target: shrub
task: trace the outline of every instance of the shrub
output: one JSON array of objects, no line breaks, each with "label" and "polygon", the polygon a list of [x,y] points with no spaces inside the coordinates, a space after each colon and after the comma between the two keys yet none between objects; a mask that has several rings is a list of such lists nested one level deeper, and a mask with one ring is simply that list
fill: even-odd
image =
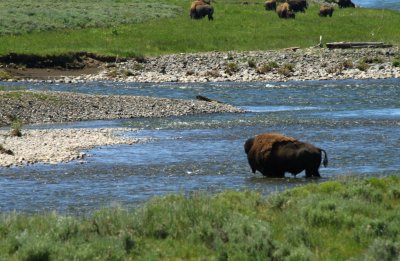
[{"label": "shrub", "polygon": [[216,78],[221,76],[222,75],[218,72],[220,71],[214,70],[210,70],[206,72],[205,75],[207,76]]},{"label": "shrub", "polygon": [[22,135],[21,128],[22,130],[23,123],[21,119],[16,118],[12,120],[11,125],[11,136],[17,137],[21,137]]},{"label": "shrub", "polygon": [[254,60],[248,60],[248,66],[251,68],[255,68],[256,66],[256,64]]},{"label": "shrub", "polygon": [[376,57],[365,57],[361,60],[364,62],[370,64],[377,63],[381,63],[385,60],[383,58],[379,56],[374,56]]},{"label": "shrub", "polygon": [[354,66],[353,62],[350,60],[344,60],[341,64],[341,68],[346,69],[352,69]]},{"label": "shrub", "polygon": [[258,72],[256,73],[263,74],[267,73],[271,71],[272,71],[273,68],[268,64],[262,64],[262,65],[258,67],[256,71]]},{"label": "shrub", "polygon": [[273,68],[278,68],[279,66],[277,62],[273,61],[272,61],[268,63],[269,66]]},{"label": "shrub", "polygon": [[393,260],[398,260],[398,258],[400,254],[400,247],[399,243],[381,239],[376,239],[368,248],[368,249],[365,260],[388,260],[386,261]]},{"label": "shrub", "polygon": [[392,66],[395,67],[400,67],[400,59],[396,60],[395,59],[392,63]]},{"label": "shrub", "polygon": [[13,76],[8,72],[4,70],[0,69],[0,80],[8,80],[13,78]]},{"label": "shrub", "polygon": [[225,72],[231,75],[239,70],[239,66],[236,64],[238,63],[230,62],[228,63],[227,63]]},{"label": "shrub", "polygon": [[278,73],[287,77],[291,76],[291,72],[292,72],[289,68],[285,67],[281,67],[279,68],[278,69]]},{"label": "shrub", "polygon": [[368,63],[367,63],[364,61],[360,61],[357,65],[356,67],[361,71],[367,71],[369,67]]}]

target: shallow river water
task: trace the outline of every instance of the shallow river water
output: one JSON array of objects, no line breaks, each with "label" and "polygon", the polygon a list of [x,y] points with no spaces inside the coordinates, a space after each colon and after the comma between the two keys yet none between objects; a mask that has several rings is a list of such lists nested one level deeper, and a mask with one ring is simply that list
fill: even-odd
[{"label": "shallow river water", "polygon": [[55,210],[64,213],[84,213],[98,208],[119,205],[131,207],[154,196],[170,193],[191,193],[195,191],[216,192],[227,189],[240,190],[253,189],[265,194],[314,181],[305,179],[303,172],[295,178],[288,174],[286,179],[266,179],[259,173],[252,175],[242,146],[246,139],[261,132],[278,132],[313,144],[327,150],[330,165],[326,168],[321,167],[322,182],[340,176],[377,176],[391,174],[400,175],[400,79],[383,80],[302,82],[272,83],[145,84],[99,83],[72,85],[17,84],[33,89],[73,91],[86,93],[109,94],[144,95],[179,98],[192,98],[199,94],[248,109],[248,113],[201,115],[151,119],[133,119],[109,121],[94,121],[57,125],[34,125],[29,128],[55,127],[72,128],[111,127],[130,126],[140,130],[126,134],[135,137],[151,137],[151,141],[133,145],[122,145],[96,148],[88,151],[85,165],[75,162],[53,166],[40,164],[32,166],[8,168],[0,168],[0,210],[30,212]]}]

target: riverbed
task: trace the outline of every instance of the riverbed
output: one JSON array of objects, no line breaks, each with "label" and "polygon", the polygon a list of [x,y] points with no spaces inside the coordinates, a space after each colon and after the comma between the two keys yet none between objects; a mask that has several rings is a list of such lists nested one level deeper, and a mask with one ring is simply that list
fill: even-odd
[{"label": "riverbed", "polygon": [[[88,121],[64,124],[47,124],[26,126],[33,129],[50,128],[114,128],[127,127],[138,130],[124,133],[133,138],[151,138],[146,142],[130,145],[121,145],[98,147],[85,151],[87,155],[84,162],[76,161],[54,165],[38,164],[22,167],[0,168],[0,211],[6,212],[15,210],[25,212],[57,211],[63,213],[86,213],[102,207],[116,206],[133,207],[155,196],[170,193],[189,193],[200,192],[213,193],[227,189],[238,190],[254,189],[265,195],[294,186],[344,177],[380,176],[398,174],[400,167],[400,139],[400,79],[380,80],[353,80],[331,81],[224,83],[178,83],[152,84],[100,82],[80,84],[44,84],[8,83],[7,86],[23,86],[36,90],[67,91],[96,94],[141,95],[183,99],[192,98],[199,94],[246,109],[247,113],[232,113],[154,118],[142,118],[100,121]],[[262,132],[278,132],[313,144],[327,150],[330,165],[326,168],[321,167],[320,172],[323,178],[317,181],[305,179],[303,172],[296,177],[287,174],[285,179],[266,179],[259,173],[252,175],[243,148],[246,139]]]}]

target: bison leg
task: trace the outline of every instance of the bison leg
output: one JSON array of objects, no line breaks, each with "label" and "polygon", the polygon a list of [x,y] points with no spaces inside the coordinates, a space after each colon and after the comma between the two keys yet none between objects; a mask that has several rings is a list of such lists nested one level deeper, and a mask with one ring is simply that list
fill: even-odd
[{"label": "bison leg", "polygon": [[306,174],[306,178],[317,177],[321,177],[318,169],[316,170],[312,170],[306,169],[305,174]]}]

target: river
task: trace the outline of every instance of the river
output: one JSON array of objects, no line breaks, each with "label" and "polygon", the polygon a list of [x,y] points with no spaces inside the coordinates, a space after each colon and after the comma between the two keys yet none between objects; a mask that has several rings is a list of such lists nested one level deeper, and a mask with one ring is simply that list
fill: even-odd
[{"label": "river", "polygon": [[[272,192],[312,182],[324,181],[343,176],[360,177],[399,174],[400,164],[400,79],[380,80],[312,81],[304,82],[266,83],[142,84],[112,83],[63,84],[34,84],[20,83],[12,85],[27,86],[31,89],[40,90],[69,91],[98,94],[146,95],[184,99],[192,98],[199,94],[245,108],[250,112],[239,114],[213,114],[151,119],[132,119],[108,121],[93,121],[65,124],[33,125],[28,128],[65,128],[120,127],[126,126],[138,128],[137,132],[127,133],[135,137],[151,137],[151,141],[133,145],[121,145],[95,148],[87,151],[89,155],[84,164],[74,162],[56,165],[39,164],[25,167],[0,168],[0,211],[38,212],[55,210],[62,213],[86,213],[101,207],[117,206],[132,207],[145,201],[154,196],[170,193],[191,193],[201,191],[213,193],[227,189],[238,190],[256,190],[266,195]],[[259,173],[251,174],[243,148],[246,139],[262,132],[278,132],[313,144],[326,150],[329,158],[328,168],[321,167],[320,172],[323,178],[318,181],[304,179],[304,172],[295,177],[288,174],[286,179],[266,179]]]},{"label": "river", "polygon": [[352,0],[352,2],[358,6],[359,6],[367,8],[382,8],[387,9],[400,10],[400,1],[398,0]]}]

